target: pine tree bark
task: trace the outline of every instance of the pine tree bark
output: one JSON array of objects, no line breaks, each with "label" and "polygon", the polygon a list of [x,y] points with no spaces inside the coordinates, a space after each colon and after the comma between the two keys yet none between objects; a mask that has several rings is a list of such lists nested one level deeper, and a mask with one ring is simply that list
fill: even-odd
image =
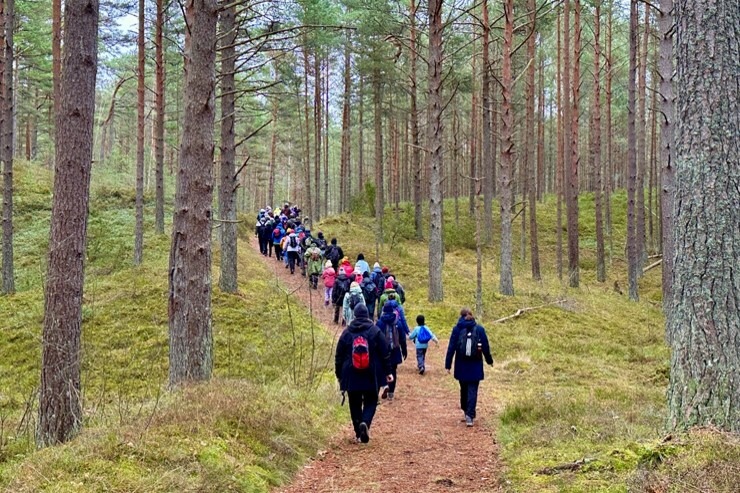
[{"label": "pine tree bark", "polygon": [[357,159],[358,173],[358,194],[365,194],[365,180],[364,157],[364,99],[365,95],[364,84],[364,78],[360,75],[359,80],[358,97],[359,101],[358,106],[358,155]]},{"label": "pine tree bark", "polygon": [[648,53],[650,6],[645,4],[644,24],[642,40],[638,45],[638,52],[639,56],[638,67],[637,98],[636,128],[637,144],[636,207],[636,241],[638,264],[638,276],[642,277],[642,270],[647,260],[646,235],[645,184],[646,168],[646,135],[647,131],[646,118],[646,82]]},{"label": "pine tree bark", "polygon": [[237,233],[235,192],[236,188],[235,163],[236,159],[235,138],[235,78],[236,50],[234,46],[236,39],[236,27],[235,22],[236,6],[232,4],[220,12],[221,44],[221,112],[220,165],[219,210],[221,233],[220,237],[221,245],[219,288],[225,292],[234,293],[238,290],[237,271]]},{"label": "pine tree bark", "polygon": [[2,89],[3,93],[0,123],[0,130],[2,138],[0,142],[0,149],[3,165],[3,222],[2,293],[7,294],[14,294],[15,288],[13,233],[13,175],[14,111],[15,107],[14,92],[14,46],[15,0],[4,0],[4,12],[0,14],[3,18],[4,42],[0,47],[4,49],[2,65],[0,69],[3,80]]},{"label": "pine tree bark", "polygon": [[190,29],[186,31],[185,45],[184,110],[182,144],[177,180],[169,274],[169,332],[170,340],[169,363],[169,382],[172,387],[187,381],[209,380],[213,366],[213,341],[211,311],[211,241],[213,178],[215,95],[215,69],[217,6],[216,0],[188,0],[185,7],[185,16]]},{"label": "pine tree bark", "polygon": [[304,143],[303,156],[305,175],[305,194],[306,200],[305,207],[308,214],[314,215],[314,202],[318,199],[313,197],[312,191],[311,168],[311,130],[309,122],[309,83],[308,83],[310,68],[308,49],[308,41],[306,35],[303,38],[303,49],[304,93],[304,115],[305,138]]},{"label": "pine tree bark", "polygon": [[607,52],[605,61],[606,65],[605,99],[606,139],[606,155],[607,161],[605,169],[604,194],[604,211],[606,240],[608,244],[608,248],[610,263],[613,256],[612,216],[611,194],[614,187],[613,183],[614,179],[613,136],[612,111],[612,81],[613,77],[612,48],[613,40],[612,35],[613,13],[613,0],[609,0],[607,28]]},{"label": "pine tree bark", "polygon": [[667,315],[667,330],[672,342],[671,371],[668,395],[670,424],[675,428],[710,425],[735,433],[740,431],[740,278],[736,273],[740,254],[740,147],[740,98],[738,61],[740,57],[740,11],[735,0],[719,0],[703,2],[677,0],[675,4],[677,116],[676,136],[676,190],[674,234],[675,248],[672,306]]},{"label": "pine tree bark", "polygon": [[635,114],[636,104],[636,98],[638,19],[638,13],[637,0],[630,0],[630,26],[628,104],[628,176],[627,188],[628,190],[627,233],[628,280],[630,300],[636,301],[639,299],[638,288],[639,251],[637,243],[636,212],[637,159],[636,150],[637,143],[636,130],[636,118]]},{"label": "pine tree bark", "polygon": [[383,166],[384,162],[383,155],[383,134],[382,115],[381,92],[381,74],[379,68],[375,67],[372,74],[374,116],[375,178],[375,202],[376,234],[376,244],[383,244],[384,191]]},{"label": "pine tree bark", "polygon": [[416,26],[417,0],[410,0],[409,5],[410,29],[409,49],[410,79],[410,118],[412,147],[411,156],[413,175],[414,179],[413,188],[414,213],[415,235],[417,240],[423,240],[422,193],[422,171],[420,129],[419,128],[417,74],[417,31]]},{"label": "pine tree bark", "polygon": [[535,157],[535,149],[540,147],[535,142],[535,128],[534,124],[535,112],[535,100],[536,42],[536,0],[528,0],[527,7],[529,11],[529,19],[531,32],[527,44],[527,56],[529,63],[527,71],[526,117],[526,140],[524,164],[529,182],[527,189],[530,212],[529,216],[531,269],[533,280],[541,280],[537,232],[537,221],[536,210],[537,188],[536,182],[537,168]]},{"label": "pine tree bark", "polygon": [[481,141],[482,153],[481,165],[483,178],[484,223],[482,240],[485,245],[490,245],[492,241],[493,229],[494,170],[495,164],[492,149],[492,136],[491,119],[492,121],[490,94],[491,87],[490,78],[490,26],[488,6],[488,0],[482,0],[481,5],[482,32],[483,30],[482,47],[481,89],[482,123]]},{"label": "pine tree bark", "polygon": [[429,176],[430,231],[429,236],[429,288],[428,301],[433,302],[443,301],[444,297],[442,277],[443,261],[443,238],[442,193],[441,189],[443,162],[442,83],[443,41],[442,0],[429,0],[428,5],[429,33],[428,88],[428,125],[427,144]]},{"label": "pine tree bark", "polygon": [[674,224],[673,217],[675,186],[675,155],[674,138],[675,102],[673,82],[673,31],[674,21],[673,14],[674,0],[661,0],[658,20],[660,35],[658,72],[660,83],[659,89],[660,95],[661,130],[660,151],[661,170],[660,179],[661,229],[663,261],[662,266],[662,288],[664,313],[668,313],[672,305],[673,266],[675,251],[673,238]]},{"label": "pine tree bark", "polygon": [[137,48],[138,61],[137,68],[137,136],[136,159],[136,194],[135,217],[134,248],[134,256],[133,261],[134,265],[140,265],[143,259],[143,205],[144,183],[144,149],[145,115],[144,101],[145,97],[145,22],[145,0],[138,0],[138,25]]},{"label": "pine tree bark", "polygon": [[156,0],[155,41],[155,106],[156,112],[154,145],[155,143],[155,231],[159,234],[164,234],[164,133],[165,109],[165,74],[163,32],[165,19],[163,0]]},{"label": "pine tree bark", "polygon": [[573,45],[573,76],[571,82],[572,109],[571,114],[571,149],[572,154],[570,166],[566,168],[568,175],[567,209],[568,235],[568,255],[569,287],[579,287],[579,244],[578,223],[579,209],[578,205],[579,183],[578,175],[580,154],[579,149],[579,117],[581,34],[581,5],[580,0],[575,0],[574,4]]},{"label": "pine tree bark", "polygon": [[320,221],[321,216],[322,202],[326,200],[324,196],[322,200],[321,185],[322,145],[322,87],[321,64],[321,58],[317,49],[314,53],[314,103],[313,107],[314,111],[314,187],[315,195],[313,216],[312,219],[316,222]]},{"label": "pine tree bark", "polygon": [[514,0],[505,0],[503,5],[504,11],[504,26],[502,64],[502,125],[501,160],[499,178],[499,192],[501,227],[500,279],[499,290],[502,295],[514,296],[513,280],[512,221],[511,213],[512,205],[512,176],[514,145],[513,138],[513,114],[512,101],[513,93],[512,58],[514,12]]},{"label": "pine tree bark", "polygon": [[39,446],[49,446],[67,441],[77,434],[82,424],[81,393],[81,349],[80,345],[89,190],[92,156],[97,62],[98,2],[94,0],[65,0],[65,38],[76,41],[65,44],[63,69],[60,92],[62,96],[56,116],[55,170],[43,328],[41,378],[37,440]]},{"label": "pine tree bark", "polygon": [[[271,103],[272,120],[271,127],[270,160],[268,164],[268,179],[267,204],[272,208],[274,204],[275,190],[275,177],[276,169],[278,132],[279,104],[278,97],[273,97]],[[275,69],[275,80],[278,80],[279,75]]]},{"label": "pine tree bark", "polygon": [[349,205],[351,180],[345,179],[350,174],[351,138],[350,130],[351,118],[350,97],[352,89],[350,40],[349,33],[345,42],[344,57],[344,87],[342,119],[341,168],[342,171],[340,180],[340,210],[343,212],[349,209]]},{"label": "pine tree bark", "polygon": [[[477,126],[478,116],[478,106],[476,86],[475,82],[477,78],[476,63],[477,59],[475,38],[471,43],[472,49],[472,67],[471,96],[470,136],[469,138],[470,160],[470,177],[474,178],[478,177],[477,164],[477,148],[478,130]],[[475,183],[471,181],[469,191],[469,213],[472,217],[475,212],[476,188]]]},{"label": "pine tree bark", "polygon": [[600,0],[595,0],[594,5],[595,9],[594,16],[594,58],[593,81],[592,121],[591,134],[592,138],[591,159],[591,164],[595,178],[594,183],[596,241],[597,281],[602,283],[606,280],[605,257],[605,250],[603,230],[602,193],[602,170],[601,147],[601,99],[600,75],[601,59],[600,28],[601,4]]},{"label": "pine tree bark", "polygon": [[[569,226],[570,222],[569,216],[571,207],[570,203],[569,178],[572,160],[571,148],[572,144],[570,133],[566,130],[571,123],[571,109],[570,98],[571,84],[570,79],[571,75],[570,58],[570,0],[564,0],[563,27],[563,40],[561,52],[563,56],[561,102],[563,108],[562,115],[562,140],[563,152],[561,182],[561,189],[567,211],[567,221]],[[562,279],[563,270],[562,249],[561,245],[559,259],[559,278]],[[561,232],[562,220],[558,231]]]},{"label": "pine tree bark", "polygon": [[54,101],[53,104],[55,119],[60,110],[61,98],[62,53],[61,48],[62,24],[62,0],[52,0],[52,88]]}]

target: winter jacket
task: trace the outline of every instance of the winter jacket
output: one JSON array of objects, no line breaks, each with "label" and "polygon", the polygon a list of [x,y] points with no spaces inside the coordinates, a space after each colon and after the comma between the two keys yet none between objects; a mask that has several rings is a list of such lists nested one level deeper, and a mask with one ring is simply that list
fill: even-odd
[{"label": "winter jacket", "polygon": [[398,322],[402,331],[402,335],[408,336],[410,331],[405,315],[404,307],[395,300],[388,300],[385,304],[391,306],[392,311],[398,311],[400,315],[400,319]]},{"label": "winter jacket", "polygon": [[[322,271],[323,261],[320,250],[316,246],[312,246],[305,252],[304,256],[307,260],[307,271],[309,275],[320,275]],[[312,260],[311,258],[314,254],[318,256],[318,260]]]},{"label": "winter jacket", "polygon": [[438,342],[438,338],[431,330],[428,326],[426,327],[432,336],[432,340],[426,343],[419,342],[418,338],[421,326],[416,326],[412,331],[409,336],[408,336],[410,340],[414,341],[416,349],[425,349],[429,347],[429,342],[433,341]]},{"label": "winter jacket", "polygon": [[[300,252],[301,250],[300,243],[298,239],[298,237],[294,232],[287,237],[288,238],[286,242],[286,250],[289,252]],[[295,247],[290,246],[290,243],[291,239],[295,239],[296,245],[295,243]]]},{"label": "winter jacket", "polygon": [[376,291],[376,287],[370,278],[364,278],[360,284],[365,300],[368,305],[374,304],[377,298]]},{"label": "winter jacket", "polygon": [[323,281],[326,288],[333,288],[337,277],[336,272],[333,267],[329,267],[324,269],[322,276]]},{"label": "winter jacket", "polygon": [[370,275],[370,278],[377,288],[377,292],[380,297],[384,288],[385,282],[385,277],[382,273],[381,267],[376,267],[378,268],[374,268]]},{"label": "winter jacket", "polygon": [[344,270],[345,273],[347,277],[352,278],[350,279],[355,280],[353,275],[354,271],[354,267],[348,262],[340,264],[340,269]]},{"label": "winter jacket", "polygon": [[[369,318],[354,319],[351,324],[344,330],[338,341],[335,356],[335,375],[339,381],[341,391],[373,391],[377,393],[380,387],[385,384],[385,377],[391,374],[391,370],[388,345],[384,336]],[[361,335],[367,339],[370,359],[370,367],[366,370],[356,370],[352,364],[352,347],[354,340],[357,335]]]},{"label": "winter jacket", "polygon": [[335,306],[343,306],[344,296],[349,291],[351,282],[344,272],[340,269],[335,283],[332,295],[332,304]]},{"label": "winter jacket", "polygon": [[354,307],[350,307],[350,303],[352,295],[358,295],[359,297],[358,304],[367,304],[363,296],[361,288],[359,286],[351,289],[346,293],[343,299],[343,313],[344,319],[347,323],[347,324],[351,323],[354,318],[354,312],[353,314]]},{"label": "winter jacket", "polygon": [[[493,365],[493,361],[487,336],[484,328],[477,324],[475,320],[467,320],[461,317],[453,330],[449,340],[445,363],[445,367],[447,370],[451,369],[453,357],[455,365],[454,370],[454,376],[456,380],[467,382],[484,380],[483,358],[489,365]],[[472,358],[459,354],[459,346],[460,338],[467,335],[468,331],[476,330],[481,348],[481,352],[474,348],[475,353]]]},{"label": "winter jacket", "polygon": [[355,265],[355,270],[359,271],[361,275],[365,272],[369,272],[370,270],[369,264],[364,260],[358,260]]},{"label": "winter jacket", "polygon": [[283,229],[281,227],[277,227],[273,230],[272,237],[272,243],[275,245],[280,245],[281,241],[282,240],[285,233]]},{"label": "winter jacket", "polygon": [[385,290],[384,290],[379,300],[378,305],[378,313],[382,313],[382,309],[385,304],[388,300],[389,294],[394,294],[398,295],[396,291],[392,289],[387,289]]},{"label": "winter jacket", "polygon": [[[406,332],[402,328],[405,321],[399,311],[399,319],[396,321],[396,315],[393,310],[383,312],[376,323],[382,334],[386,335],[390,329],[398,331],[398,345],[391,348],[391,352],[390,361],[392,365],[400,365],[407,356],[407,347],[405,334]],[[392,345],[393,341],[387,340],[388,344]],[[392,326],[395,322],[395,327]]]}]

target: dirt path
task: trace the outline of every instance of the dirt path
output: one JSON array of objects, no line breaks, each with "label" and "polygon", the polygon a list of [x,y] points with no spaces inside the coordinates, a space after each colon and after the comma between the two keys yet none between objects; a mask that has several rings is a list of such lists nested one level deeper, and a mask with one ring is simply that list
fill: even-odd
[{"label": "dirt path", "polygon": [[[491,413],[479,400],[478,413],[481,418],[473,428],[466,428],[462,421],[456,382],[444,370],[444,357],[447,341],[442,340],[439,347],[431,346],[427,355],[426,375],[417,375],[413,345],[410,341],[409,358],[398,368],[398,385],[393,403],[381,402],[370,430],[371,440],[367,445],[353,443],[352,423],[347,423],[332,441],[328,449],[308,463],[297,475],[291,484],[277,491],[281,493],[340,493],[381,492],[385,493],[410,492],[487,492],[502,491],[497,477],[499,468],[497,448],[485,418]],[[261,257],[287,288],[296,289],[295,296],[308,306],[309,300],[308,284],[297,269],[293,276],[272,258]],[[334,333],[333,310],[321,306],[313,312],[329,332]],[[324,298],[322,286],[311,294],[314,306]],[[484,380],[481,389],[481,398],[486,389]],[[406,303],[413,306],[413,298]]]}]

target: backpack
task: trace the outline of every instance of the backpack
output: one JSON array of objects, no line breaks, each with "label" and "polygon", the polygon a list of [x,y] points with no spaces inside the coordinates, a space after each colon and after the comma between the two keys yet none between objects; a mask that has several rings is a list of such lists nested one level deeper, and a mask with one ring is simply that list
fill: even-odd
[{"label": "backpack", "polygon": [[405,293],[402,286],[398,282],[394,280],[393,283],[393,288],[397,293],[401,304],[405,304]]},{"label": "backpack", "polygon": [[399,318],[399,314],[397,310],[394,310],[394,321],[390,324],[385,323],[385,336],[389,344],[390,350],[392,350],[399,346],[399,332],[397,326]]},{"label": "backpack", "polygon": [[425,344],[429,343],[432,339],[432,335],[428,328],[424,325],[422,325],[419,329],[417,336],[417,341],[420,343]]},{"label": "backpack", "polygon": [[480,340],[477,326],[470,331],[466,331],[460,334],[457,351],[459,356],[469,359],[475,359],[479,357],[478,346]]},{"label": "backpack", "polygon": [[332,262],[332,264],[338,264],[339,260],[339,251],[337,247],[333,245],[328,249],[328,250],[326,254],[326,258]]},{"label": "backpack", "polygon": [[377,298],[381,296],[384,290],[385,278],[381,272],[373,272],[371,279],[376,288],[376,292]]},{"label": "backpack", "polygon": [[289,244],[291,248],[296,248],[298,245],[296,238],[294,235],[291,235],[289,240]]},{"label": "backpack", "polygon": [[370,366],[369,344],[366,338],[362,335],[357,335],[353,337],[352,346],[352,365],[355,370],[367,370]]},{"label": "backpack", "polygon": [[356,293],[352,293],[350,294],[349,303],[349,307],[353,310],[359,304],[364,304],[363,300],[361,295]]},{"label": "backpack", "polygon": [[375,300],[377,292],[376,291],[376,287],[372,281],[368,281],[370,282],[365,282],[361,284],[362,289],[366,302],[371,302]]},{"label": "backpack", "polygon": [[314,261],[319,261],[320,259],[320,252],[316,251],[312,251],[310,255],[310,260]]}]

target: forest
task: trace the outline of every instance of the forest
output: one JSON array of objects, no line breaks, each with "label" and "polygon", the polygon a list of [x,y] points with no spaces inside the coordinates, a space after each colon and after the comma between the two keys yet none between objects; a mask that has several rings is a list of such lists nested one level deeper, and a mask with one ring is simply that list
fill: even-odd
[{"label": "forest", "polygon": [[[2,289],[0,296],[0,487],[9,492],[389,491],[734,492],[740,479],[740,91],[740,5],[737,0],[406,0],[50,0],[0,0],[0,160],[3,180]],[[411,357],[398,368],[399,399],[380,405],[371,445],[347,444],[349,415],[333,372],[334,352],[343,330],[306,278],[261,255],[256,235],[265,210],[299,207],[303,234],[337,239],[352,264],[360,257],[390,269],[407,293],[403,306],[410,325],[419,313],[440,338],[440,349],[429,347],[428,371],[417,375]],[[461,307],[469,307],[488,334],[495,364],[486,370],[475,429],[459,428],[455,382],[444,374],[443,355]]]}]

